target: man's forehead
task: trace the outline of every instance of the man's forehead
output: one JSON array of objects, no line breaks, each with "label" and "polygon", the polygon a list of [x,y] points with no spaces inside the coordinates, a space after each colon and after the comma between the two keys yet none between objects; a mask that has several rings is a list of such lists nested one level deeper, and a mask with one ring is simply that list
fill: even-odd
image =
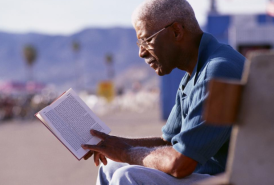
[{"label": "man's forehead", "polygon": [[148,28],[152,26],[149,26],[148,22],[143,20],[137,20],[135,23],[135,29],[143,30],[150,29]]}]

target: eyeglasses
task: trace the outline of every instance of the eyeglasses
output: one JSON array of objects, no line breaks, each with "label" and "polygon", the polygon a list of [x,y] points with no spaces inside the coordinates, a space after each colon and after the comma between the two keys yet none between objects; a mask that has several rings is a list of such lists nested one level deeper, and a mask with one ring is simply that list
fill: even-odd
[{"label": "eyeglasses", "polygon": [[142,46],[147,49],[149,49],[149,44],[151,44],[147,41],[154,37],[167,28],[173,24],[175,22],[172,22],[172,23],[166,26],[149,37],[145,39],[138,39],[137,42],[137,46],[140,48]]}]

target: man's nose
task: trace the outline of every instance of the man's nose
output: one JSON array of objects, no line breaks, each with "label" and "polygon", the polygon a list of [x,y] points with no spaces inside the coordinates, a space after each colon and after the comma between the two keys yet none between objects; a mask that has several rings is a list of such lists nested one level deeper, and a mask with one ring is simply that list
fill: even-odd
[{"label": "man's nose", "polygon": [[146,48],[144,46],[140,45],[139,50],[139,56],[140,58],[144,58],[146,56],[147,52]]}]

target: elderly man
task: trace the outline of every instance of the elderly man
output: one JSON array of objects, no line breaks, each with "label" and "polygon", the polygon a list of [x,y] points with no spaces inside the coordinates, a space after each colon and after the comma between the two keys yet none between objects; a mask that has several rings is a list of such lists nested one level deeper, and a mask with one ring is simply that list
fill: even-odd
[{"label": "elderly man", "polygon": [[[97,131],[91,130],[91,134],[102,139],[101,143],[95,146],[89,145],[82,146],[94,152],[94,159],[97,166],[100,159],[105,165],[100,166],[97,184],[188,184],[206,178],[224,171],[226,163],[231,127],[215,127],[206,125],[202,117],[202,110],[203,104],[208,94],[206,86],[209,80],[216,77],[221,78],[240,79],[242,74],[244,62],[244,57],[229,46],[219,43],[214,37],[209,34],[202,32],[195,17],[193,10],[187,1],[183,0],[147,0],[137,8],[133,14],[133,24],[137,34],[139,50],[139,56],[145,59],[145,62],[151,66],[159,76],[169,74],[174,68],[178,68],[187,72],[179,85],[175,103],[166,124],[162,129],[162,137],[133,139],[107,135]],[[112,159],[107,161],[106,158]]]}]

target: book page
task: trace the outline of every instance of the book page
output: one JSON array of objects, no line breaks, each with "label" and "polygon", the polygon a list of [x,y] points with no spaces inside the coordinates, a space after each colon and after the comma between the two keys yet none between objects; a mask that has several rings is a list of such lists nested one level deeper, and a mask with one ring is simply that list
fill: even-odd
[{"label": "book page", "polygon": [[97,144],[101,139],[94,137],[90,134],[90,129],[94,129],[102,132],[109,133],[110,129],[97,117],[81,99],[71,88],[52,104],[39,112],[46,121],[51,129],[58,138],[67,146],[70,151],[76,155],[78,159],[83,157],[89,151],[82,149],[81,145],[86,143],[91,144]]}]

